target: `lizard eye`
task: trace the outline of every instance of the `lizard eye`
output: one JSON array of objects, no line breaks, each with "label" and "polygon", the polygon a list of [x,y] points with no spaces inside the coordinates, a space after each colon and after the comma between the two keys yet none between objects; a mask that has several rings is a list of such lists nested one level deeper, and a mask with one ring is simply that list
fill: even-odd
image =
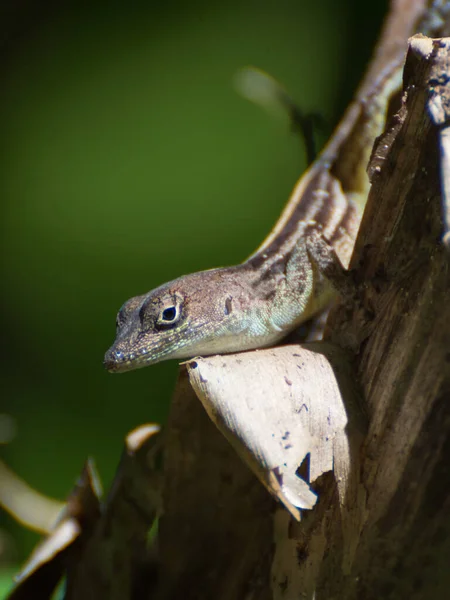
[{"label": "lizard eye", "polygon": [[179,321],[181,314],[181,309],[180,305],[173,305],[167,307],[163,309],[158,317],[156,324],[160,327],[169,328],[174,325]]},{"label": "lizard eye", "polygon": [[163,311],[161,317],[163,321],[170,322],[174,320],[177,312],[176,307],[172,306],[174,307],[167,308]]}]

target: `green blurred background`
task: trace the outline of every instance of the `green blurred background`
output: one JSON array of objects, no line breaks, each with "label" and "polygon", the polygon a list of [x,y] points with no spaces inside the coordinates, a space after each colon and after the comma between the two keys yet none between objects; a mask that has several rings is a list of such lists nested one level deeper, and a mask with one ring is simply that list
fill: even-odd
[{"label": "green blurred background", "polygon": [[[102,369],[102,356],[114,338],[116,312],[125,300],[185,273],[240,262],[260,243],[272,226],[305,164],[303,147],[286,127],[237,95],[232,86],[233,75],[240,67],[251,64],[262,68],[284,83],[301,107],[324,115],[329,133],[353,91],[370,52],[387,3],[350,0],[207,1],[158,3],[94,1],[87,3],[13,1],[1,3],[1,75],[0,118],[3,149],[1,164],[2,232],[2,397],[0,412],[13,416],[18,432],[10,444],[1,447],[1,457],[30,484],[46,494],[63,499],[71,487],[87,455],[94,456],[105,485],[111,480],[127,431],[145,421],[165,422],[178,365],[170,362],[122,375],[110,375]],[[22,561],[37,538],[0,514],[0,528],[7,532],[10,546],[2,563]]]}]

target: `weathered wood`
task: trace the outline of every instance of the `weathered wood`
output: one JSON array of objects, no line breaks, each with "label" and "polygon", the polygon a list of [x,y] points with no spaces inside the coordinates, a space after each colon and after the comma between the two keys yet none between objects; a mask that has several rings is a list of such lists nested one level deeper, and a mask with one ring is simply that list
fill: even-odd
[{"label": "weathered wood", "polygon": [[164,464],[165,481],[164,494],[164,513],[160,521],[159,540],[161,567],[161,586],[156,597],[185,600],[197,598],[213,598],[217,600],[234,600],[248,596],[264,600],[270,598],[270,570],[273,554],[273,513],[275,502],[262,486],[209,419],[188,382],[186,370],[182,368],[172,404],[171,415],[167,428]]},{"label": "weathered wood", "polygon": [[[346,355],[339,349],[327,344],[291,345],[248,353],[195,359],[187,363],[191,385],[212,420],[271,493],[281,501],[296,519],[300,520],[300,509],[312,509],[318,499],[308,483],[313,483],[325,473],[334,469],[339,480],[338,490],[342,507],[345,502],[346,490],[351,469],[351,447],[348,429],[357,435],[361,420],[353,374]],[[302,473],[302,477],[297,474],[298,468]]]},{"label": "weathered wood", "polygon": [[104,598],[111,600],[142,597],[141,574],[144,570],[145,590],[147,594],[155,583],[153,568],[153,559],[149,550],[148,533],[161,510],[161,478],[157,466],[157,460],[161,447],[160,427],[153,424],[139,426],[127,436],[123,453],[109,494],[102,506],[101,514],[91,526],[83,528],[80,538],[80,548],[75,547],[68,563],[65,600],[86,600]]},{"label": "weathered wood", "polygon": [[[66,568],[74,554],[74,545],[78,542],[83,530],[90,530],[100,515],[100,486],[95,467],[92,461],[86,461],[80,476],[63,508],[59,510],[59,516],[50,529],[47,536],[43,538],[33,551],[19,573],[15,578],[16,584],[8,596],[8,600],[46,600],[52,597],[55,589],[66,572]],[[78,544],[77,556],[79,556],[80,544]]]},{"label": "weathered wood", "polygon": [[373,178],[373,184],[353,261],[362,282],[364,308],[350,313],[341,309],[332,318],[333,339],[359,348],[356,358],[358,375],[363,387],[370,418],[362,477],[368,493],[366,523],[360,539],[353,575],[354,585],[344,590],[341,598],[420,598],[445,597],[443,590],[450,585],[449,570],[442,568],[450,549],[450,479],[448,472],[450,437],[450,293],[449,256],[441,242],[442,232],[438,131],[429,118],[430,100],[436,101],[436,82],[445,81],[447,85],[440,89],[442,106],[450,100],[448,81],[449,40],[429,42],[430,54],[423,50],[425,41],[413,37],[405,66],[403,107],[394,125],[397,131],[388,155]]},{"label": "weathered wood", "polygon": [[144,597],[156,584],[155,561],[148,543],[148,533],[161,508],[161,477],[155,463],[161,448],[160,427],[152,424],[137,427],[126,438],[124,451],[110,491],[106,500],[102,504],[100,483],[92,462],[87,461],[80,478],[62,510],[58,521],[47,536],[38,545],[17,578],[17,584],[8,596],[9,600],[50,599],[61,578],[65,577],[65,600],[98,598],[119,599]]}]

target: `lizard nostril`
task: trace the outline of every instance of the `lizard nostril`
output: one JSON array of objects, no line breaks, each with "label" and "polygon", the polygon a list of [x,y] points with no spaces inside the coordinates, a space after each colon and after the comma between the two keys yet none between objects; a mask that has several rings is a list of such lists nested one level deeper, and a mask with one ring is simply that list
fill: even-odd
[{"label": "lizard nostril", "polygon": [[105,355],[103,363],[106,370],[112,372],[118,369],[119,363],[123,363],[126,359],[126,355],[122,351],[118,350],[114,350],[110,349]]}]

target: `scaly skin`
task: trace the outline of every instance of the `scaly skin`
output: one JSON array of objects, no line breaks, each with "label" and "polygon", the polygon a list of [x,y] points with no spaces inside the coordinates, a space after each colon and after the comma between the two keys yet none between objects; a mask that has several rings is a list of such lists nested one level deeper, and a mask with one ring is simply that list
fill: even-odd
[{"label": "scaly skin", "polygon": [[[118,313],[116,341],[105,357],[105,367],[113,372],[130,370],[168,359],[247,350],[272,345],[282,338],[294,327],[318,309],[313,289],[313,274],[311,269],[302,269],[306,259],[306,249],[304,244],[296,247],[294,251],[276,271],[271,271],[268,279],[261,281],[261,273],[245,264],[234,267],[210,270],[185,276],[168,283],[146,294],[128,300]],[[321,292],[317,297],[324,306],[330,297]]]}]

